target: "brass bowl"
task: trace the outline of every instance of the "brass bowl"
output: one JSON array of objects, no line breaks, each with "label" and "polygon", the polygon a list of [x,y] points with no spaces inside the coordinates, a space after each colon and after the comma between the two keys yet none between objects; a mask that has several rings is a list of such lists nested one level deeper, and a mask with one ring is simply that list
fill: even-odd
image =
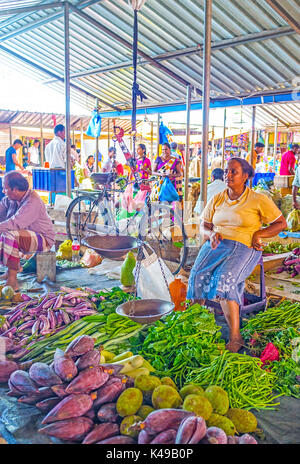
[{"label": "brass bowl", "polygon": [[174,303],[158,299],[144,299],[142,300],[136,300],[128,301],[120,305],[116,309],[116,313],[122,316],[128,317],[132,320],[141,324],[148,324],[152,323],[169,314],[173,311],[174,307]]},{"label": "brass bowl", "polygon": [[104,236],[96,235],[86,237],[82,240],[82,244],[87,247],[92,249],[102,256],[108,258],[115,259],[120,258],[124,256],[130,251],[139,247],[142,243],[137,239],[130,236],[114,236],[106,235]]}]

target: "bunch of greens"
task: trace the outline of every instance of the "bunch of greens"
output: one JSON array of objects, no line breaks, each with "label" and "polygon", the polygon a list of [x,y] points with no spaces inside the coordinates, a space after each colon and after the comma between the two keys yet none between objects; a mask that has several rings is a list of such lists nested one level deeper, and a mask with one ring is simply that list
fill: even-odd
[{"label": "bunch of greens", "polygon": [[195,369],[191,369],[186,379],[187,383],[191,383],[205,387],[212,385],[217,385],[223,388],[227,392],[231,408],[254,409],[273,409],[280,403],[274,403],[274,399],[278,396],[273,395],[274,386],[277,378],[276,374],[265,370],[261,368],[262,362],[257,358],[249,356],[244,354],[232,353],[226,350],[223,354],[215,358],[209,366],[205,366]]},{"label": "bunch of greens", "polygon": [[292,302],[288,300],[257,315],[249,320],[241,331],[245,341],[249,343],[250,352],[256,356],[260,355],[268,343],[272,343],[279,350],[280,356],[279,361],[274,361],[266,366],[270,371],[276,375],[275,390],[284,395],[300,398],[300,386],[298,380],[300,373],[300,364],[298,356],[294,356],[295,350],[295,342],[300,336],[300,304]]},{"label": "bunch of greens", "polygon": [[225,350],[225,343],[221,338],[220,327],[216,325],[214,316],[208,309],[196,304],[181,312],[175,312],[154,324],[148,328],[148,332],[144,338],[141,334],[139,339],[136,338],[131,340],[131,350],[137,354],[141,355],[147,359],[155,369],[158,375],[167,376],[171,376],[180,388],[186,381],[186,376],[190,367],[198,367],[202,365],[209,365],[215,357]]},{"label": "bunch of greens", "polygon": [[98,300],[96,304],[97,304],[97,308],[99,312],[103,312],[103,314],[109,314],[114,313],[117,307],[123,303],[131,300],[136,299],[132,294],[124,292],[118,287],[113,287],[109,292],[105,291],[101,291],[97,294],[93,295]]},{"label": "bunch of greens", "polygon": [[263,249],[263,253],[268,254],[275,254],[286,253],[292,251],[296,248],[298,248],[300,244],[298,242],[292,243],[285,245],[279,242],[274,241],[270,241]]}]

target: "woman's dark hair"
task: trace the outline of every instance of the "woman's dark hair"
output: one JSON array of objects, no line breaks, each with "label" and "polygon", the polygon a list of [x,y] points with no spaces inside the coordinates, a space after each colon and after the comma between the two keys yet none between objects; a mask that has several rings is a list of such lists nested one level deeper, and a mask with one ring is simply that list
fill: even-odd
[{"label": "woman's dark hair", "polygon": [[33,144],[38,143],[40,143],[40,140],[39,139],[35,139],[33,143]]},{"label": "woman's dark hair", "polygon": [[245,159],[236,157],[234,157],[229,160],[231,161],[235,161],[239,163],[241,165],[243,173],[248,175],[248,179],[250,179],[254,177],[255,176],[255,172],[253,168]]},{"label": "woman's dark hair", "polygon": [[29,188],[29,184],[27,180],[21,173],[12,171],[5,174],[5,178],[10,189],[15,189],[15,188],[20,191],[23,192],[27,191]]},{"label": "woman's dark hair", "polygon": [[86,163],[88,163],[88,160],[91,158],[95,159],[94,158],[94,156],[93,155],[89,155],[86,160]]},{"label": "woman's dark hair", "polygon": [[171,148],[171,147],[169,143],[167,142],[165,143],[163,143],[162,146],[167,146],[170,150]]},{"label": "woman's dark hair", "polygon": [[142,149],[144,153],[142,154],[146,155],[146,149],[147,151],[146,146],[147,145],[140,143],[138,146]]}]

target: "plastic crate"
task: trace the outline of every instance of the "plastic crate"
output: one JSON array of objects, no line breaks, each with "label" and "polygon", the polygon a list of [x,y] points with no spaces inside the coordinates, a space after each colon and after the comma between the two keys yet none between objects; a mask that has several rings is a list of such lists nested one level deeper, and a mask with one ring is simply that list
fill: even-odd
[{"label": "plastic crate", "polygon": [[[43,191],[56,192],[62,193],[66,191],[66,171],[63,169],[55,169],[40,168],[32,170],[33,178],[33,189]],[[74,188],[75,182],[75,174],[73,170],[71,172],[71,188]]]},{"label": "plastic crate", "polygon": [[275,173],[256,173],[253,179],[252,184],[253,187],[257,185],[259,180],[262,179],[267,182],[272,181],[274,181],[275,175]]}]

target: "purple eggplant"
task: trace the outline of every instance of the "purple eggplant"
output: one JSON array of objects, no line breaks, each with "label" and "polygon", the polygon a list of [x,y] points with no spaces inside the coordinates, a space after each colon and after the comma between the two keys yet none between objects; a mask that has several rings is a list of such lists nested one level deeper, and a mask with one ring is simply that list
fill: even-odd
[{"label": "purple eggplant", "polygon": [[64,324],[67,325],[70,323],[70,318],[65,310],[60,309],[59,312],[59,313],[61,316]]},{"label": "purple eggplant", "polygon": [[[29,320],[31,321],[28,321],[24,323],[20,326],[18,328],[18,332],[21,332],[25,330],[26,329],[31,329],[35,322],[34,320]],[[31,333],[31,330],[30,331]]]},{"label": "purple eggplant", "polygon": [[55,329],[56,325],[56,319],[54,317],[54,312],[50,309],[48,309],[47,312],[47,318],[49,322],[50,327],[48,328],[52,329]]},{"label": "purple eggplant", "polygon": [[21,318],[23,314],[23,309],[19,309],[15,311],[12,315],[7,318],[7,322],[8,320],[9,324],[11,324],[15,322]]}]

